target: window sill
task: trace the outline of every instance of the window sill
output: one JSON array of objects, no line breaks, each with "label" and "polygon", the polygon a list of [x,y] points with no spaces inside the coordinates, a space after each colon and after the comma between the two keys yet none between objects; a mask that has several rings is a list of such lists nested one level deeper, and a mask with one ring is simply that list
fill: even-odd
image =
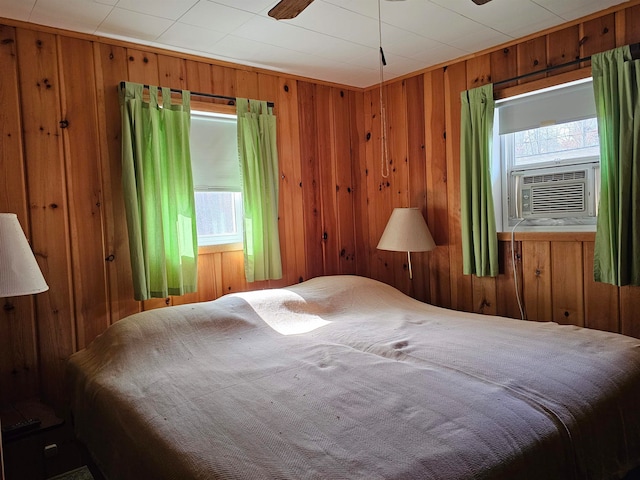
[{"label": "window sill", "polygon": [[[591,242],[595,241],[595,232],[582,232],[578,231],[574,232],[519,232],[515,231],[515,241],[555,241],[578,242]],[[498,241],[511,241],[511,232],[498,232]]]},{"label": "window sill", "polygon": [[238,251],[243,251],[243,244],[240,242],[236,243],[224,244],[214,245],[198,246],[198,255],[204,255],[218,253]]}]

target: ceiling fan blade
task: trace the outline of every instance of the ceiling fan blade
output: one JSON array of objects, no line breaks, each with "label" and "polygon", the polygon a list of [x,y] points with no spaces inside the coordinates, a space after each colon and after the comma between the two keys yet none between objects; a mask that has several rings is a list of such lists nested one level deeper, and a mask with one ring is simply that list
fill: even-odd
[{"label": "ceiling fan blade", "polygon": [[471,0],[477,5],[482,5],[487,3],[492,0]]},{"label": "ceiling fan blade", "polygon": [[298,15],[308,6],[314,1],[312,0],[282,0],[272,8],[268,13],[269,16],[278,20],[289,19],[293,19]]}]

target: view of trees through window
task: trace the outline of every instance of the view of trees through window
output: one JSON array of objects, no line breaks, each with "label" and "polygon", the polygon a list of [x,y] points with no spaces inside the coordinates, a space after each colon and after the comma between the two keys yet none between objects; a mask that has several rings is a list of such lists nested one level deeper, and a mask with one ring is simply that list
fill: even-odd
[{"label": "view of trees through window", "polygon": [[518,166],[546,164],[559,161],[591,157],[599,155],[599,142],[596,118],[588,119],[548,126],[518,132],[514,133],[514,165]]},{"label": "view of trees through window", "polygon": [[195,199],[198,237],[200,245],[230,243],[242,241],[241,216],[242,201],[240,192],[195,191]]}]

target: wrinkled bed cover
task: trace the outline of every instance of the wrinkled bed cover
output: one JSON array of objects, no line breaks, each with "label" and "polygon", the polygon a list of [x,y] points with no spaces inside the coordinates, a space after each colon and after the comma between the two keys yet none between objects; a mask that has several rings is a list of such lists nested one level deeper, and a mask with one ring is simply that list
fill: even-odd
[{"label": "wrinkled bed cover", "polygon": [[462,313],[423,304],[380,282],[355,276],[319,277],[289,288],[228,295],[211,302],[173,307],[141,313],[116,323],[87,348],[71,357],[68,369],[72,407],[77,435],[85,444],[109,479],[477,479],[615,479],[640,462],[640,340],[581,328]]}]

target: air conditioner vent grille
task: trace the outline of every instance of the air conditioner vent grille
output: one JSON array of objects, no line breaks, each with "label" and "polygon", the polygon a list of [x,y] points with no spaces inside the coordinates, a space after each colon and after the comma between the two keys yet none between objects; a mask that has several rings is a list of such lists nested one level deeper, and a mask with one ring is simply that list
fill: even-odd
[{"label": "air conditioner vent grille", "polygon": [[531,214],[538,214],[580,213],[585,211],[586,207],[585,202],[585,185],[582,181],[581,183],[547,185],[536,185],[532,186],[531,197]]},{"label": "air conditioner vent grille", "polygon": [[586,170],[581,170],[577,171],[553,173],[525,176],[523,179],[524,185],[533,184],[545,183],[550,182],[565,181],[582,180],[586,178]]}]

